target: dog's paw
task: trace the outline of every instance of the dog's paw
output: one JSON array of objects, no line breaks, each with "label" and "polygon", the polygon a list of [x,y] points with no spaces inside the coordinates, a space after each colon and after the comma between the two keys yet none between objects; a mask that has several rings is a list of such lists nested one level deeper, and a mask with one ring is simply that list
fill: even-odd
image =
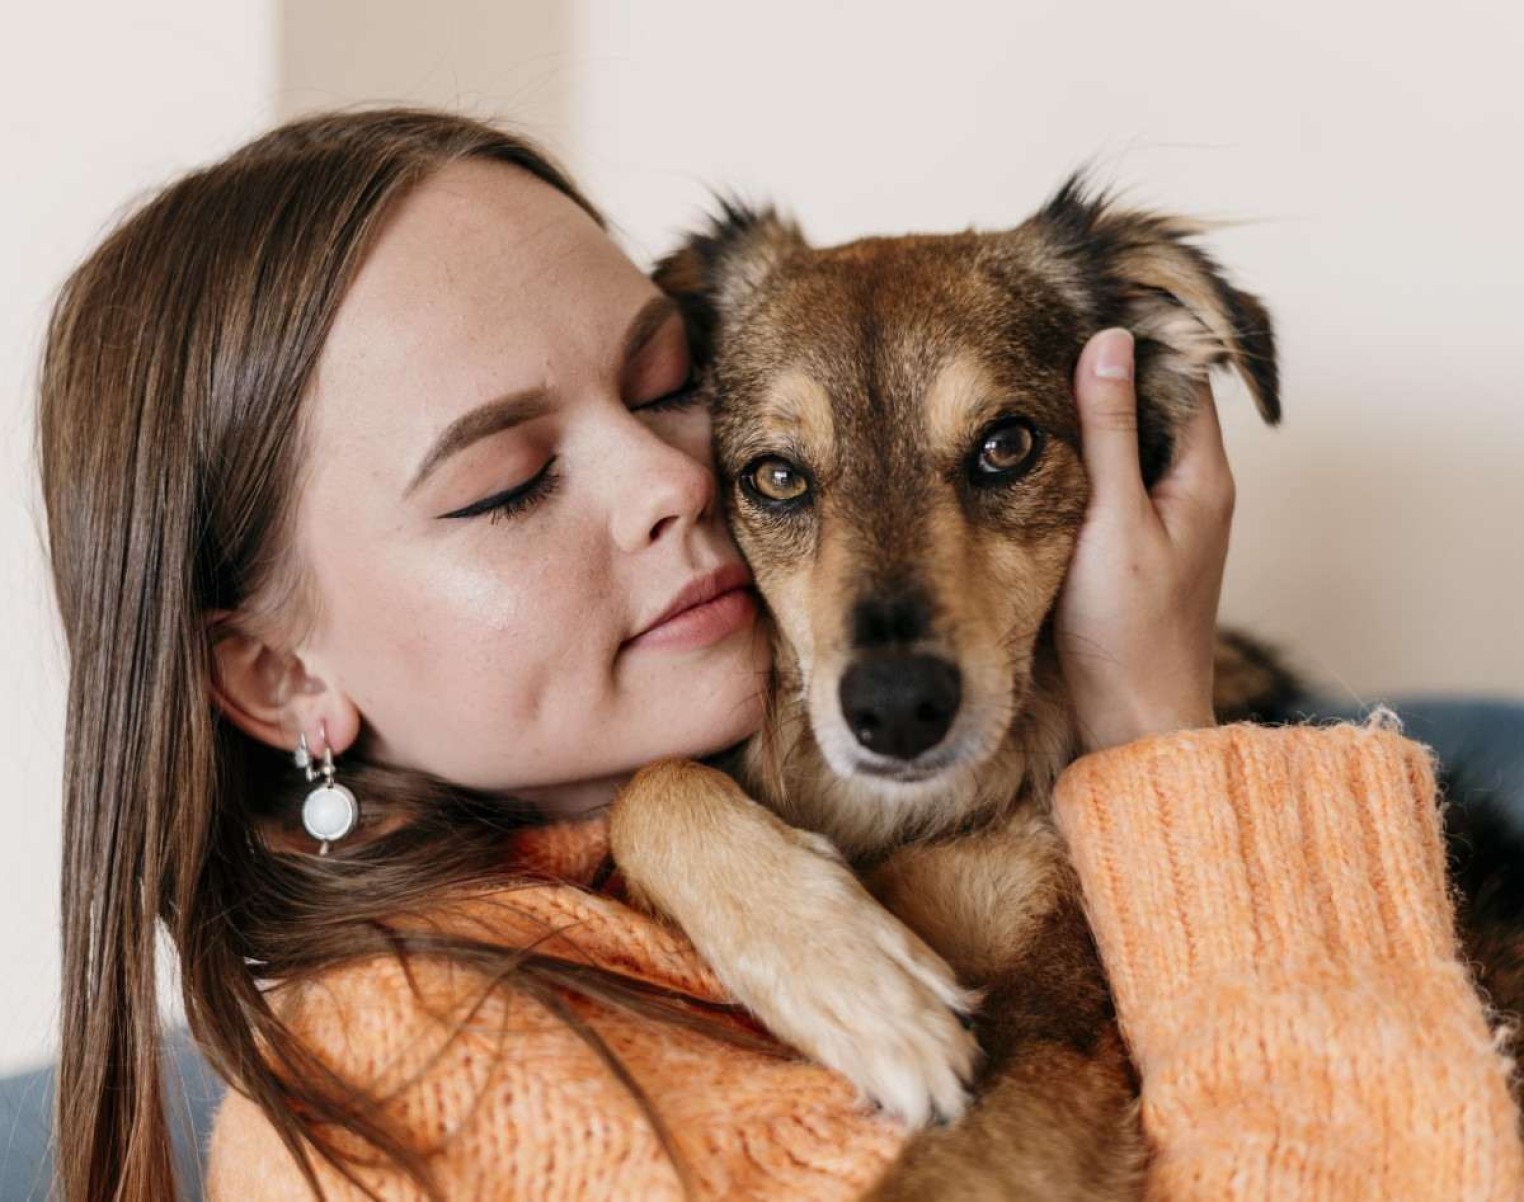
[{"label": "dog's paw", "polygon": [[610,844],[633,896],[678,923],[722,982],[774,1035],[851,1080],[865,1096],[915,1126],[958,1117],[967,1105],[966,1087],[978,1058],[978,1045],[965,1020],[976,1000],[937,953],[874,898],[826,838],[787,825],[744,794],[733,780],[711,768],[685,761],[664,761],[641,770],[620,794],[611,813]]},{"label": "dog's paw", "polygon": [[776,1036],[850,1079],[866,1097],[914,1127],[959,1117],[968,1104],[967,1088],[980,1052],[966,1019],[978,997],[961,986],[943,959],[872,897],[826,839],[796,830],[789,850],[769,875],[763,898],[753,895],[743,937],[716,948],[699,948],[733,992]]}]

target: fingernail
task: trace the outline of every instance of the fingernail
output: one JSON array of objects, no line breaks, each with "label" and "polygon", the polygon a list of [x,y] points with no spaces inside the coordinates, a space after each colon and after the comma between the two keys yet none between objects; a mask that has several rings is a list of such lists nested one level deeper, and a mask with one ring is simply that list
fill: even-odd
[{"label": "fingernail", "polygon": [[1093,373],[1097,378],[1130,380],[1133,375],[1133,355],[1134,339],[1129,331],[1119,328],[1104,330],[1095,336]]}]

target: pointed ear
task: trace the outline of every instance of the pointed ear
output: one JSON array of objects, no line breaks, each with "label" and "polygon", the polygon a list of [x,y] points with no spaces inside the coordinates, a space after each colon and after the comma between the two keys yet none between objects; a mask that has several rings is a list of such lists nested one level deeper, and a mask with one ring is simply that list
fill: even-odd
[{"label": "pointed ear", "polygon": [[1107,194],[1090,191],[1081,175],[1071,177],[1019,232],[1039,238],[1049,258],[1058,251],[1062,290],[1076,299],[1095,330],[1116,324],[1130,328],[1136,339],[1136,368],[1145,481],[1151,484],[1169,463],[1174,432],[1190,412],[1210,368],[1230,365],[1241,377],[1265,422],[1276,425],[1281,416],[1276,350],[1270,317],[1259,299],[1230,285],[1218,263],[1191,241],[1207,227],[1184,218],[1121,208]]},{"label": "pointed ear", "polygon": [[719,197],[718,211],[705,227],[687,235],[679,247],[655,265],[653,281],[678,301],[687,324],[692,352],[700,365],[710,361],[715,341],[724,323],[741,316],[772,274],[795,252],[809,246],[795,223],[780,216],[771,206],[754,209],[734,199]]}]

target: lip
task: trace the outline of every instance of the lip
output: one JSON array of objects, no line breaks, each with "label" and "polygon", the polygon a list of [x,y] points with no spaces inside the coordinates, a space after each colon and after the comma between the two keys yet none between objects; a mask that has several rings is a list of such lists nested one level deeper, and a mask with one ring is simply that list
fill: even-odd
[{"label": "lip", "polygon": [[624,648],[649,647],[687,648],[708,645],[726,636],[747,623],[755,616],[756,604],[751,593],[752,575],[743,563],[732,563],[695,578],[685,585],[657,617],[625,642]]},{"label": "lip", "polygon": [[912,765],[884,766],[866,762],[857,765],[857,770],[865,775],[904,784],[917,784],[941,775],[947,766],[924,767]]},{"label": "lip", "polygon": [[879,756],[855,758],[852,771],[862,775],[899,784],[919,784],[941,777],[966,764],[966,756],[945,740],[915,760],[909,761],[893,760]]}]

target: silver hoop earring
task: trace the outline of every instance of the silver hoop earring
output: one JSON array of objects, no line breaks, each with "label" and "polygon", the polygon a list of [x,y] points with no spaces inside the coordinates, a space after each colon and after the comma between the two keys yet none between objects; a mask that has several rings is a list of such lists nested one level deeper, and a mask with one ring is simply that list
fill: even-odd
[{"label": "silver hoop earring", "polygon": [[319,843],[319,855],[327,855],[330,844],[348,836],[359,823],[359,805],[352,790],[337,782],[332,749],[328,744],[325,722],[322,726],[323,746],[321,761],[316,766],[303,731],[294,754],[295,765],[304,771],[309,782],[322,778],[322,783],[308,793],[302,806],[302,823],[308,834]]}]

